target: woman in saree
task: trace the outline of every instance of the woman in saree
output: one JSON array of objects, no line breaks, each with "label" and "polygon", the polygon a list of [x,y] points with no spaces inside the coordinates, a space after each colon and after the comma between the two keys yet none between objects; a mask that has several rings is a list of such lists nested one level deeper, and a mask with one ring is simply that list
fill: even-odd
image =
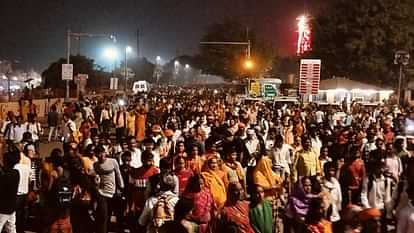
[{"label": "woman in saree", "polygon": [[214,232],[212,221],[216,215],[217,207],[210,191],[204,184],[203,178],[198,174],[196,174],[189,179],[187,186],[182,196],[184,198],[192,199],[194,203],[194,207],[191,218],[199,224],[199,233],[210,233]]},{"label": "woman in saree", "polygon": [[259,185],[255,185],[254,192],[252,196],[252,202],[250,203],[250,207],[249,216],[251,225],[256,233],[273,233],[273,226],[272,209],[271,204],[265,197],[264,192],[264,188]]},{"label": "woman in saree", "polygon": [[273,215],[272,214],[273,225],[276,225],[279,221],[279,211],[282,207],[282,203],[280,199],[283,187],[282,186],[282,181],[280,177],[276,175],[276,174],[272,169],[272,162],[267,154],[262,156],[258,162],[253,173],[254,183],[260,186],[264,189],[264,196],[270,203],[272,207],[272,211]]},{"label": "woman in saree", "polygon": [[313,198],[317,197],[317,195],[312,194],[312,183],[310,178],[305,176],[300,178],[300,179],[296,184],[292,192],[289,197],[288,204],[286,212],[286,222],[285,226],[289,229],[294,229],[294,232],[304,232],[305,227],[304,222],[305,218],[308,212],[309,206],[312,199]]},{"label": "woman in saree", "polygon": [[193,145],[192,148],[191,152],[187,158],[185,158],[186,160],[186,167],[192,170],[194,174],[199,174],[201,173],[204,162],[204,159],[199,154],[199,148],[197,145]]},{"label": "woman in saree", "polygon": [[234,230],[240,233],[253,233],[255,232],[251,226],[249,217],[249,213],[250,209],[248,201],[244,201],[244,193],[243,188],[240,183],[229,183],[228,199],[222,211],[220,229],[218,232],[228,232]]},{"label": "woman in saree", "polygon": [[181,195],[184,191],[188,183],[189,179],[189,178],[193,176],[193,174],[192,170],[185,167],[185,158],[181,156],[179,156],[175,158],[174,163],[175,171],[174,169],[174,174],[178,177],[179,183],[179,195]]},{"label": "woman in saree", "polygon": [[208,157],[206,165],[204,170],[201,174],[204,180],[206,186],[210,191],[212,195],[214,200],[219,208],[223,207],[226,201],[227,195],[227,178],[225,173],[219,169],[218,156],[212,155]]},{"label": "woman in saree", "polygon": [[147,106],[138,106],[137,109],[135,117],[135,134],[136,140],[140,142],[144,140],[145,136],[145,132],[146,128],[145,129],[146,124],[148,108]]}]

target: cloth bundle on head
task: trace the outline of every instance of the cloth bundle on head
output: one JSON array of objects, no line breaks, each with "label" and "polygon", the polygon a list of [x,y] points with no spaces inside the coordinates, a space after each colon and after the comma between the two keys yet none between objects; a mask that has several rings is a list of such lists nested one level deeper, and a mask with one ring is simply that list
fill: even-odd
[{"label": "cloth bundle on head", "polygon": [[347,223],[351,222],[354,218],[358,216],[359,213],[363,210],[362,207],[355,205],[349,205],[344,211],[342,217],[343,221],[346,223]]},{"label": "cloth bundle on head", "polygon": [[152,126],[152,132],[157,133],[161,133],[162,130],[161,129],[160,125],[156,125],[158,124]]},{"label": "cloth bundle on head", "polygon": [[358,216],[361,221],[364,221],[373,219],[381,217],[381,211],[379,209],[375,208],[367,208],[369,209],[365,209],[360,212],[359,212]]},{"label": "cloth bundle on head", "polygon": [[164,132],[164,134],[166,137],[170,137],[174,136],[174,134],[173,130],[170,129],[166,129]]}]

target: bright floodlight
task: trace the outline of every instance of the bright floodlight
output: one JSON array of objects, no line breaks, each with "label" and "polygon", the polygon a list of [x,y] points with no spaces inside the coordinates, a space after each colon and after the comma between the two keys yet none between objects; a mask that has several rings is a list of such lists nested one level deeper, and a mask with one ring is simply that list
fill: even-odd
[{"label": "bright floodlight", "polygon": [[115,44],[117,41],[116,36],[113,34],[112,34],[109,36],[110,40],[112,40]]},{"label": "bright floodlight", "polygon": [[185,67],[185,69],[190,69],[190,65],[188,64],[186,64]]},{"label": "bright floodlight", "polygon": [[126,53],[131,53],[132,51],[132,47],[128,46],[126,46],[125,49]]},{"label": "bright floodlight", "polygon": [[174,66],[177,66],[175,67],[179,66],[180,62],[179,64],[179,61],[176,61],[174,62]]},{"label": "bright floodlight", "polygon": [[111,60],[116,60],[118,56],[118,53],[116,49],[112,47],[105,49],[103,54],[106,59]]},{"label": "bright floodlight", "polygon": [[244,66],[246,69],[251,70],[254,66],[254,64],[252,60],[249,59],[245,61]]}]

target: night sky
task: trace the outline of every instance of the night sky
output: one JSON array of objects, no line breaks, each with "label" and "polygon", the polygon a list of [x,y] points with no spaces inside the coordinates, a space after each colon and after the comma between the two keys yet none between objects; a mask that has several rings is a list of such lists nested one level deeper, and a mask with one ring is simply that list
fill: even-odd
[{"label": "night sky", "polygon": [[[277,48],[284,55],[293,54],[295,50],[295,43],[296,17],[304,12],[315,13],[319,7],[320,0],[116,0],[0,0],[0,60],[18,60],[24,68],[35,67],[39,72],[58,58],[65,56],[65,32],[69,27],[76,32],[103,33],[115,33],[118,39],[117,46],[131,44],[136,52],[136,32],[139,27],[142,33],[141,44],[141,55],[153,60],[158,55],[167,60],[177,55],[197,53],[199,39],[208,24],[215,22],[219,22],[226,18],[237,18],[241,19]],[[80,53],[93,58],[100,64],[106,65],[102,53],[102,49],[112,44],[108,39],[82,39],[80,47]],[[78,43],[73,41],[72,54],[77,53],[79,48]]]}]

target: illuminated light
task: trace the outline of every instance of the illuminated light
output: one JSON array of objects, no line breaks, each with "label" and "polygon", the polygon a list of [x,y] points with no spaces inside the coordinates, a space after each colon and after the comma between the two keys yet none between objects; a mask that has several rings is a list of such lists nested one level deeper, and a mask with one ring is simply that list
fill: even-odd
[{"label": "illuminated light", "polygon": [[127,45],[125,49],[126,53],[132,53],[132,47],[128,46]]},{"label": "illuminated light", "polygon": [[8,78],[4,75],[3,74],[2,79],[6,80]]},{"label": "illuminated light", "polygon": [[190,69],[190,65],[188,64],[186,64],[185,67],[185,69]]},{"label": "illuminated light", "polygon": [[176,67],[180,65],[179,61],[175,61],[174,63],[174,67],[175,65]]},{"label": "illuminated light", "polygon": [[347,92],[348,90],[341,88],[337,88],[339,89],[333,89],[327,91],[338,92]]},{"label": "illuminated light", "polygon": [[18,79],[15,75],[12,79],[15,81],[19,80]]},{"label": "illuminated light", "polygon": [[382,90],[384,91],[380,91],[380,93],[387,94],[391,94],[395,92],[392,90]]},{"label": "illuminated light", "polygon": [[115,48],[109,47],[111,48],[106,48],[103,53],[103,56],[107,59],[112,60],[116,60],[118,57],[118,52]]},{"label": "illuminated light", "polygon": [[311,50],[311,29],[309,23],[309,17],[306,15],[302,15],[297,18],[298,22],[297,26],[298,28],[297,50],[297,54],[300,55],[306,52]]},{"label": "illuminated light", "polygon": [[248,70],[250,70],[254,68],[254,64],[252,60],[249,59],[244,62],[244,67]]}]

